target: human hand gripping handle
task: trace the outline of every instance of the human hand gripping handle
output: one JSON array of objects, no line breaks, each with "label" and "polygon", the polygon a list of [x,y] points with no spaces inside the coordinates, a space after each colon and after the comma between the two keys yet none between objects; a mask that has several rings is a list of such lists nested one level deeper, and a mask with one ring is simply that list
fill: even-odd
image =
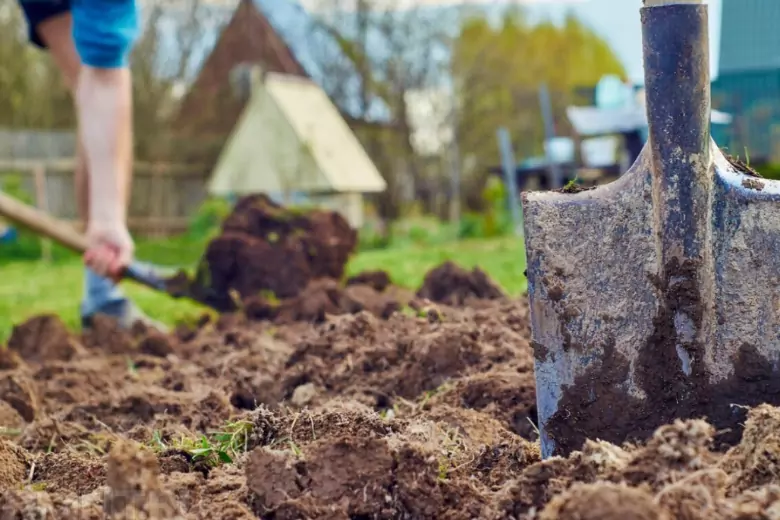
[{"label": "human hand gripping handle", "polygon": [[111,279],[117,282],[126,275],[126,271],[132,264],[134,252],[134,243],[125,224],[118,220],[98,220],[89,222],[86,236],[88,243],[88,248],[84,255],[84,263],[97,274]]}]

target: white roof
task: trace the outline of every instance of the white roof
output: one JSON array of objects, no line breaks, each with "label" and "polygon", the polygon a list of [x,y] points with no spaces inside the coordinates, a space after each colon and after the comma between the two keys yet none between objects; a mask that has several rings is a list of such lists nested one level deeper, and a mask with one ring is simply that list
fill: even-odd
[{"label": "white roof", "polygon": [[326,93],[316,84],[304,78],[270,73],[253,87],[252,95],[234,130],[221,154],[210,183],[210,192],[219,194],[276,193],[287,191],[314,192],[380,192],[386,190],[386,183],[358,140]]},{"label": "white roof", "polygon": [[[620,106],[610,107],[588,106],[590,107],[571,106],[567,107],[567,115],[576,132],[581,135],[587,136],[627,132],[645,128],[648,124],[646,110],[646,96],[645,89],[641,88],[636,94],[633,100],[628,100]],[[711,110],[711,122],[717,124],[729,124],[732,120],[732,115],[715,110]]]}]

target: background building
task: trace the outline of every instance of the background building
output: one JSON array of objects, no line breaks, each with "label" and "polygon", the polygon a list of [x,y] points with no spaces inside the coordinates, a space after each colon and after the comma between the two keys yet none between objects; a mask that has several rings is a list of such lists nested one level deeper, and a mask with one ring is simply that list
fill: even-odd
[{"label": "background building", "polygon": [[735,116],[734,123],[727,128],[713,129],[714,136],[719,145],[734,155],[749,156],[752,163],[775,162],[780,158],[780,33],[777,29],[777,23],[780,18],[780,0],[723,0],[722,22],[720,48],[719,73],[712,86],[714,107]]}]

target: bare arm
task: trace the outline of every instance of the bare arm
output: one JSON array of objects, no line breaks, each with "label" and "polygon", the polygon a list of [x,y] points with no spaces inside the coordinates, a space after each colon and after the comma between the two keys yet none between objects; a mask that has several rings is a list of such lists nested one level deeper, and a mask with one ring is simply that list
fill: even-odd
[{"label": "bare arm", "polygon": [[78,95],[79,118],[90,167],[89,215],[92,222],[119,223],[126,224],[128,195],[131,174],[132,154],[132,107],[130,71],[126,68],[100,69],[84,66],[79,78]]},{"label": "bare arm", "polygon": [[87,231],[92,247],[85,255],[86,264],[99,274],[117,279],[132,260],[134,245],[127,229],[127,211],[128,195],[132,169],[132,96],[130,71],[127,67],[109,68],[95,68],[84,65],[81,71],[77,93],[77,101],[81,131],[88,161],[89,181],[89,216]]}]

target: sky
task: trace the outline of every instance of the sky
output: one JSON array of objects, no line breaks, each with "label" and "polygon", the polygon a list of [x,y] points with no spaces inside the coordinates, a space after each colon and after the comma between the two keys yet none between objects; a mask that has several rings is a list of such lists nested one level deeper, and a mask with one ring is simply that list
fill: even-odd
[{"label": "sky", "polygon": [[[610,43],[627,69],[628,76],[636,82],[642,82],[643,78],[641,39],[641,27],[639,11],[643,0],[465,0],[470,4],[477,4],[485,6],[503,6],[510,3],[524,5],[532,20],[550,18],[561,21],[568,10],[573,10],[579,18],[588,24]],[[711,72],[713,79],[717,74],[717,65],[719,54],[721,7],[722,0],[704,0],[709,6],[710,32],[710,50]],[[464,4],[463,0],[385,0],[386,4],[401,9],[410,5],[451,6]],[[303,5],[313,10],[323,6],[323,0],[302,0]]]},{"label": "sky", "polygon": [[[464,3],[484,5],[489,12],[491,6],[502,7],[509,3],[524,5],[528,14],[532,21],[547,19],[562,21],[567,11],[571,10],[583,21],[591,27],[607,41],[623,63],[629,76],[635,83],[643,82],[640,11],[642,0],[465,0],[383,0],[390,6],[401,9],[412,4],[449,6],[460,5]],[[716,78],[719,53],[721,10],[721,0],[703,0],[709,5],[710,31],[710,57],[712,78]],[[314,12],[325,5],[334,6],[334,0],[300,0],[305,7]],[[226,7],[237,4],[236,0],[204,0],[208,3]],[[204,51],[214,42],[204,42]],[[354,5],[354,0],[345,0],[345,4]],[[290,0],[275,0],[281,2]]]},{"label": "sky", "polygon": [[[527,5],[527,11],[532,18],[550,17],[561,21],[567,10],[572,10],[582,20],[608,41],[623,63],[630,78],[636,82],[643,82],[643,69],[642,62],[640,10],[643,0],[531,0],[516,2]],[[704,0],[709,6],[710,40],[710,60],[712,77],[716,77],[719,52],[721,8],[721,0]],[[481,2],[487,4],[497,4],[494,0]],[[431,3],[442,0],[422,0]],[[454,3],[445,0],[441,3]]]}]

